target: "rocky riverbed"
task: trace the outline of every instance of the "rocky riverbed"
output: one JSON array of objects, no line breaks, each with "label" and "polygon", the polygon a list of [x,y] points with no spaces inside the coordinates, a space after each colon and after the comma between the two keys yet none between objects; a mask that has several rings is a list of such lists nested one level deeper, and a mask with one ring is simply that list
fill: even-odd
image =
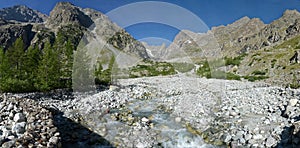
[{"label": "rocky riverbed", "polygon": [[31,94],[3,94],[0,99],[0,146],[5,147],[43,147],[163,147],[291,147],[296,147],[300,145],[300,108],[300,91],[287,88],[282,88],[261,83],[207,79],[181,75],[155,77],[119,80],[119,85],[107,90],[87,94],[56,92],[49,95],[35,93]]}]

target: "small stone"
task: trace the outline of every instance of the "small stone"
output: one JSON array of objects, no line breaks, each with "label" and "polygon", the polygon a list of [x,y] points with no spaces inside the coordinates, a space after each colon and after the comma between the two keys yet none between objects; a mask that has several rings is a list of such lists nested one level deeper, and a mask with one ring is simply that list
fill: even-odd
[{"label": "small stone", "polygon": [[140,120],[144,123],[150,122],[148,121],[150,120],[145,117],[144,117]]},{"label": "small stone", "polygon": [[257,134],[253,136],[254,141],[255,140],[259,140],[264,138],[263,137],[261,134]]},{"label": "small stone", "polygon": [[240,138],[239,141],[241,144],[245,144],[246,142],[247,141],[243,138]]},{"label": "small stone", "polygon": [[16,113],[13,120],[16,122],[24,122],[25,120],[25,115],[22,113]]},{"label": "small stone", "polygon": [[298,99],[291,99],[289,102],[289,106],[295,107],[294,106],[298,103]]},{"label": "small stone", "polygon": [[235,112],[233,111],[229,113],[231,114],[229,115],[233,116],[237,116],[238,114]]},{"label": "small stone", "polygon": [[12,134],[10,130],[4,129],[2,129],[3,133],[2,131],[2,137],[6,138],[10,136]]},{"label": "small stone", "polygon": [[226,143],[230,142],[231,138],[232,139],[231,135],[227,135],[224,141]]},{"label": "small stone", "polygon": [[7,139],[11,140],[15,139],[15,136],[11,135],[12,136],[8,136]]},{"label": "small stone", "polygon": [[245,136],[245,140],[250,140],[252,138],[252,134],[246,134]]},{"label": "small stone", "polygon": [[58,133],[57,131],[54,135],[55,137],[59,137],[60,135],[59,131]]},{"label": "small stone", "polygon": [[275,146],[277,143],[276,139],[271,136],[269,136],[266,141],[266,146],[269,147]]},{"label": "small stone", "polygon": [[22,123],[16,123],[16,124],[12,126],[12,132],[18,134],[23,134],[25,132],[25,128],[26,124],[25,122],[20,122]]},{"label": "small stone", "polygon": [[264,122],[264,124],[270,125],[268,124],[270,124],[270,120],[268,119],[267,118]]},{"label": "small stone", "polygon": [[13,141],[9,141],[4,143],[1,145],[3,148],[9,148],[13,147],[15,142]]},{"label": "small stone", "polygon": [[14,118],[14,114],[15,113],[11,112],[9,114],[9,119],[13,119]]},{"label": "small stone", "polygon": [[12,110],[14,106],[12,105],[14,104],[10,103],[7,108],[7,112],[8,111]]},{"label": "small stone", "polygon": [[181,123],[181,118],[180,117],[176,117],[175,120],[175,122],[179,123],[180,121]]},{"label": "small stone", "polygon": [[53,144],[57,144],[59,139],[57,138],[59,137],[51,137],[49,140],[49,142]]}]

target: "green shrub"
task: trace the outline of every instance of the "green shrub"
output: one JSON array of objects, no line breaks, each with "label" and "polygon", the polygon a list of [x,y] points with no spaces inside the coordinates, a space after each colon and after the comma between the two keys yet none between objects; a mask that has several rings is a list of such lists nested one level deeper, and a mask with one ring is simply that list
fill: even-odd
[{"label": "green shrub", "polygon": [[266,73],[267,72],[263,71],[256,70],[251,73],[254,75],[266,75]]},{"label": "green shrub", "polygon": [[202,77],[211,78],[211,72],[208,61],[207,60],[199,64],[202,65],[197,71],[197,74]]},{"label": "green shrub", "polygon": [[271,68],[274,68],[275,64],[277,61],[278,60],[274,59],[271,61]]},{"label": "green shrub", "polygon": [[131,78],[144,77],[164,75],[171,75],[176,74],[174,67],[169,63],[165,62],[155,62],[145,61],[144,60],[145,64],[139,64],[131,68],[130,67],[129,73],[130,73],[129,77]]},{"label": "green shrub", "polygon": [[228,72],[230,73],[226,73],[226,79],[229,80],[241,80],[241,76],[235,74]]},{"label": "green shrub", "polygon": [[260,80],[266,79],[270,77],[264,76],[248,76],[250,75],[242,77],[248,80],[248,81],[253,82]]},{"label": "green shrub", "polygon": [[172,64],[176,70],[183,73],[188,72],[194,69],[195,65],[191,63],[172,63]]},{"label": "green shrub", "polygon": [[243,54],[236,57],[232,57],[232,58],[225,57],[225,64],[226,66],[231,65],[238,65],[236,66],[240,65],[241,62],[247,54]]}]

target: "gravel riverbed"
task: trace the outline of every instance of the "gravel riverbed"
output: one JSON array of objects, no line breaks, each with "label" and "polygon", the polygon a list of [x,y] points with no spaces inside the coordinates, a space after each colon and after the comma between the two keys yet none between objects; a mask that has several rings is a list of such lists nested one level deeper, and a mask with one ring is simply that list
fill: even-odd
[{"label": "gravel riverbed", "polygon": [[208,79],[188,76],[180,75],[118,80],[119,85],[99,92],[86,94],[57,92],[47,95],[39,93],[23,94],[1,94],[0,99],[0,146],[5,147],[133,147],[261,147],[296,147],[300,145],[300,101],[300,91],[287,88],[282,88],[261,83]]}]

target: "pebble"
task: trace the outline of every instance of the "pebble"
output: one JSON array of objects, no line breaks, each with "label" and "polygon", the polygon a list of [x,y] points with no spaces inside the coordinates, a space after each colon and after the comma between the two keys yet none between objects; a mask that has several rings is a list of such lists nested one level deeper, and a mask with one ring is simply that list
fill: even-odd
[{"label": "pebble", "polygon": [[292,107],[296,106],[297,102],[298,104],[298,99],[291,99],[289,102],[289,106],[293,106]]},{"label": "pebble", "polygon": [[179,123],[180,121],[181,123],[181,117],[176,117],[175,120],[175,122]]},{"label": "pebble", "polygon": [[275,146],[277,143],[276,139],[271,136],[269,136],[266,141],[266,146],[269,147]]},{"label": "pebble", "polygon": [[263,136],[260,134],[256,134],[258,135],[254,135],[253,138],[254,140],[258,140],[263,139]]},{"label": "pebble", "polygon": [[25,128],[26,124],[25,122],[19,122],[21,123],[17,123],[12,126],[12,132],[18,134],[23,134],[25,132]]},{"label": "pebble", "polygon": [[16,113],[13,119],[15,123],[16,122],[24,122],[25,120],[25,115],[22,113]]}]

